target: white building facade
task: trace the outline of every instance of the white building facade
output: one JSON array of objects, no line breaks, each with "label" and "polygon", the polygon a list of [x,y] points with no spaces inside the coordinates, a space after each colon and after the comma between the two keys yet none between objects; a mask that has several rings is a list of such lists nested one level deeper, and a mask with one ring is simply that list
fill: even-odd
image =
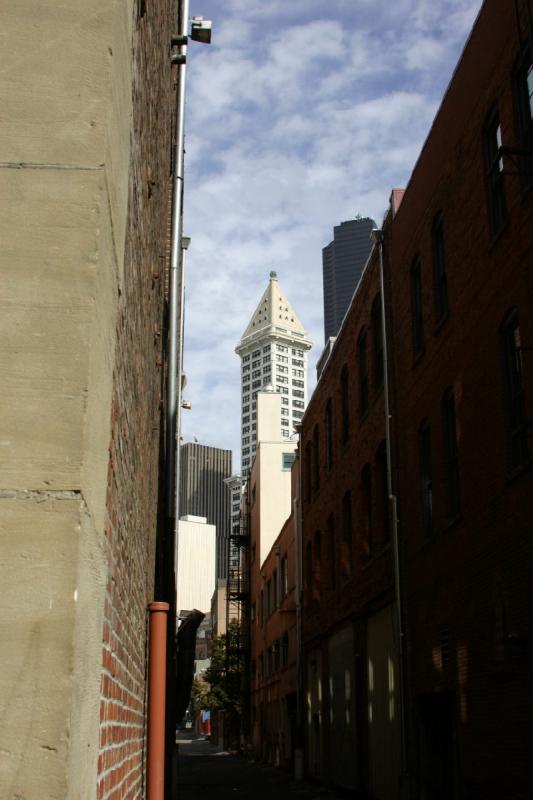
[{"label": "white building facade", "polygon": [[279,436],[287,439],[294,433],[296,424],[300,423],[307,401],[307,355],[312,345],[307,333],[279,285],[276,272],[271,272],[269,283],[236,349],[241,359],[241,471],[244,478],[248,476],[257,445],[257,392],[270,385],[281,397],[281,408],[279,424]]}]

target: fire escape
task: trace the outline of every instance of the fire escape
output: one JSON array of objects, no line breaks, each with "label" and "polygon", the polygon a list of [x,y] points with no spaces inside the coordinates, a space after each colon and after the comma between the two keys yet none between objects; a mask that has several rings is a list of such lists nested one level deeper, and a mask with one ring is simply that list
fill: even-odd
[{"label": "fire escape", "polygon": [[226,614],[227,631],[226,648],[227,671],[232,671],[235,677],[235,686],[241,697],[242,711],[239,728],[239,738],[241,742],[248,740],[250,715],[250,534],[248,484],[241,498],[239,519],[232,519],[232,527],[229,539]]}]

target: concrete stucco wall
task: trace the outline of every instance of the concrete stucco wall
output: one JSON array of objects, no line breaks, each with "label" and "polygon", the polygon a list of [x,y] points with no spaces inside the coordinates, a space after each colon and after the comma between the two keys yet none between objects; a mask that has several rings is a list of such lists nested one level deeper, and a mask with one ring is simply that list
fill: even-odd
[{"label": "concrete stucco wall", "polygon": [[0,512],[1,539],[0,578],[3,590],[0,636],[4,644],[0,688],[0,796],[8,798],[93,798],[96,793],[102,620],[106,569],[103,546],[111,393],[116,331],[116,310],[124,260],[130,154],[133,16],[133,2],[58,0],[49,5],[23,0],[4,9],[2,29],[2,130],[0,136],[0,230],[3,291],[0,301],[0,369],[4,379],[0,388]]}]

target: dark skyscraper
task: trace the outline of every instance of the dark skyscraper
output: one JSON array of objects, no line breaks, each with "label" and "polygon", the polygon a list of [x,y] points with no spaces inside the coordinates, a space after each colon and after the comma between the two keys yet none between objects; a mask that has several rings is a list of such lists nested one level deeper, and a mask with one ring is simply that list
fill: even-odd
[{"label": "dark skyscraper", "polygon": [[186,443],[181,446],[180,457],[180,496],[179,511],[180,517],[187,515],[205,517],[208,523],[216,526],[217,550],[217,561],[216,574],[217,578],[225,578],[227,573],[227,554],[230,520],[230,491],[224,481],[232,475],[232,451],[194,443]]},{"label": "dark skyscraper", "polygon": [[371,230],[377,227],[375,221],[366,217],[343,222],[334,228],[334,237],[332,242],[323,249],[324,332],[326,344],[329,338],[337,335],[344,317],[361,276],[372,246]]}]

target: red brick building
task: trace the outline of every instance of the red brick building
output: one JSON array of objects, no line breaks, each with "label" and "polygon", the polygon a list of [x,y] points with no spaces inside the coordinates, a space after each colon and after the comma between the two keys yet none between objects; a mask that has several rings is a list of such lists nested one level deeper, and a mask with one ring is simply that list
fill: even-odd
[{"label": "red brick building", "polygon": [[[533,591],[531,424],[533,417],[533,285],[532,100],[531,44],[526,3],[518,3],[519,24],[513,7],[492,1],[484,4],[393,222],[389,247],[395,393],[395,461],[403,547],[405,610],[409,656],[407,680],[412,747],[419,757],[413,768],[422,797],[527,797],[533,784],[531,771],[533,691],[532,683]],[[529,155],[512,152],[529,149]]]},{"label": "red brick building", "polygon": [[[302,422],[302,552],[304,583],[302,634],[307,770],[312,775],[352,789],[373,791],[378,797],[380,786],[393,778],[397,780],[399,765],[398,666],[393,637],[394,603],[394,564],[387,490],[384,391],[384,369],[379,260],[374,250]],[[367,725],[367,708],[372,704],[373,726]],[[368,684],[369,669],[373,671],[371,688]]]},{"label": "red brick building", "polygon": [[[402,784],[417,798],[480,798],[525,797],[531,795],[532,693],[533,590],[531,428],[533,416],[532,203],[533,84],[527,2],[517,2],[517,9],[491,0],[484,4],[403,196],[397,192],[345,321],[303,419],[302,446],[304,607],[302,628],[307,772],[385,800],[401,796]],[[388,487],[383,362],[388,354],[391,482]],[[379,255],[383,258],[387,339],[380,328]]]},{"label": "red brick building", "polygon": [[295,443],[279,439],[280,394],[258,393],[258,448],[253,462],[249,480],[250,494],[250,676],[251,744],[257,756],[275,765],[286,767],[292,764],[296,739],[298,655],[297,622],[298,601],[294,515],[292,511],[292,498],[297,496],[298,469],[295,463]]}]

